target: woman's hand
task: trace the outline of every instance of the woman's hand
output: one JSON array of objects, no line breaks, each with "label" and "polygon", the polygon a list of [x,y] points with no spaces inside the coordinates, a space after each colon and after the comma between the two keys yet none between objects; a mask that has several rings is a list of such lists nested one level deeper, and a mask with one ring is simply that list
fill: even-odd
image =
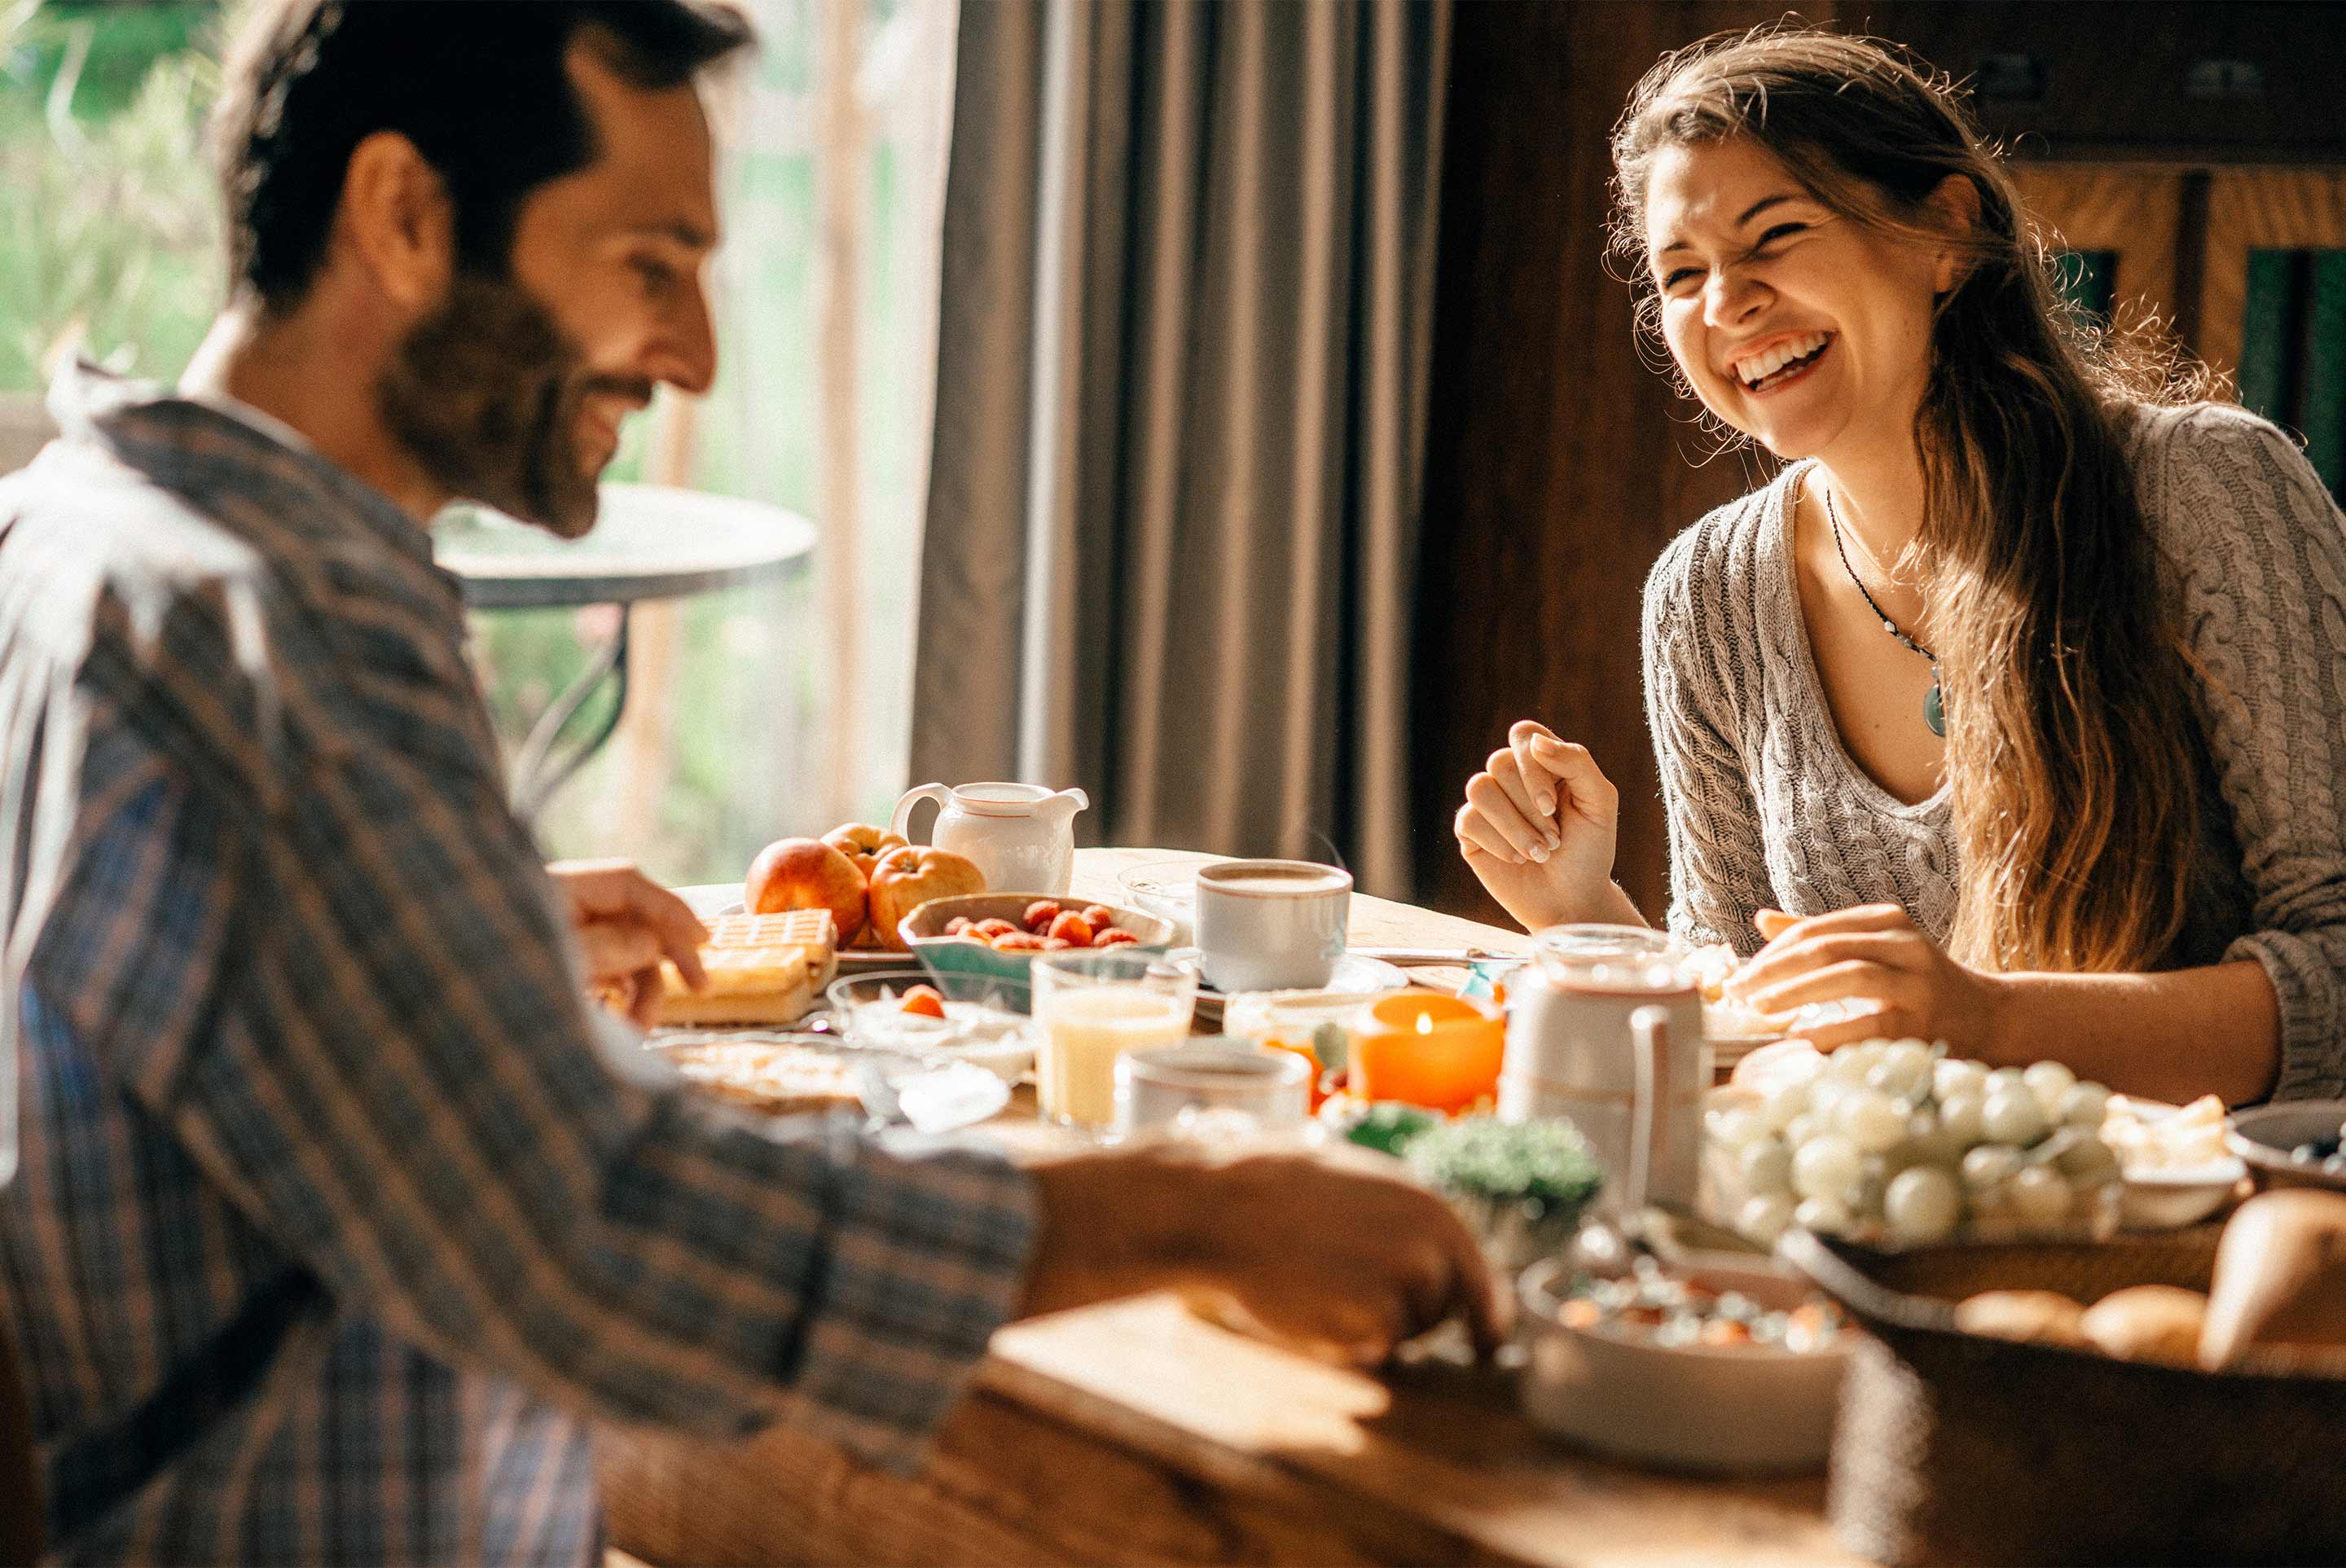
[{"label": "woman's hand", "polygon": [[1728,1000],[1766,1013],[1783,1013],[1811,1003],[1846,1003],[1851,1016],[1800,1033],[1821,1050],[1876,1036],[1945,1041],[1958,1055],[1989,1056],[1998,1037],[2009,986],[2003,978],[1970,968],[1953,960],[1897,905],[1877,903],[1800,920],[1775,910],[1761,911],[1754,921],[1769,943],[1726,983]]},{"label": "woman's hand", "polygon": [[661,988],[659,961],[669,958],[696,990],[706,983],[698,948],[709,934],[683,900],[645,877],[631,862],[610,860],[559,862],[547,866],[548,874],[566,897],[590,983],[623,993],[629,1015],[643,1028],[654,1023]]},{"label": "woman's hand", "polygon": [[1586,748],[1563,740],[1544,726],[1525,719],[1511,727],[1508,746],[1489,755],[1484,769],[1471,778],[1453,827],[1465,860],[1495,900],[1529,930],[1574,919],[1619,919],[1627,904],[1611,883],[1617,830],[1618,791],[1599,769]]}]

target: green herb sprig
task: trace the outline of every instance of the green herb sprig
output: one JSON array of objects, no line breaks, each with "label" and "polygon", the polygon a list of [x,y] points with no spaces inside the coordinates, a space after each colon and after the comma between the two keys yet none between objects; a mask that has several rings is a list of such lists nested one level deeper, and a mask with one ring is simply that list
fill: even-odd
[{"label": "green herb sprig", "polygon": [[1500,1200],[1534,1200],[1545,1207],[1572,1207],[1586,1204],[1603,1186],[1604,1174],[1581,1132],[1567,1119],[1556,1117],[1506,1124],[1485,1115],[1455,1119],[1425,1131],[1408,1142],[1404,1156],[1422,1181],[1454,1193]]}]

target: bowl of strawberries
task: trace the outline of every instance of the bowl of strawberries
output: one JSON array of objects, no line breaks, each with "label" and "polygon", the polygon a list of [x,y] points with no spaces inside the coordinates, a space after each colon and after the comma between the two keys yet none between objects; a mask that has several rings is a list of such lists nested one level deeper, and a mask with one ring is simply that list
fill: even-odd
[{"label": "bowl of strawberries", "polygon": [[949,996],[973,980],[1001,982],[1005,996],[1026,996],[1032,959],[1040,952],[1083,948],[1131,947],[1136,952],[1162,953],[1172,943],[1172,921],[1137,910],[1039,894],[991,893],[934,899],[903,918],[899,933]]}]

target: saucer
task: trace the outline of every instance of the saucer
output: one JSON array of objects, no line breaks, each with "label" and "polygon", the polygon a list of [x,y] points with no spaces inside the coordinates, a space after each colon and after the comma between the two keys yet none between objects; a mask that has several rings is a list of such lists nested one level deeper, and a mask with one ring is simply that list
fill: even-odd
[{"label": "saucer", "polygon": [[[1338,960],[1326,984],[1310,989],[1364,996],[1408,988],[1410,982],[1404,971],[1390,962],[1348,952]],[[1175,948],[1166,955],[1170,959],[1198,960],[1201,954],[1197,948]],[[1225,994],[1201,983],[1200,996],[1219,996]]]}]

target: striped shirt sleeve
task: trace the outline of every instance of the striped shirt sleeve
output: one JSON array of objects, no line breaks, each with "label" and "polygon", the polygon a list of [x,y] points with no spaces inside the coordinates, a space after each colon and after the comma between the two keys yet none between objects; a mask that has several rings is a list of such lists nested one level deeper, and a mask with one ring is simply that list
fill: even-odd
[{"label": "striped shirt sleeve", "polygon": [[[292,617],[264,616],[265,660],[231,652],[252,635],[201,594],[168,607],[158,623],[169,632],[90,661],[151,752],[107,810],[89,809],[68,888],[43,940],[41,989],[123,1066],[127,1083],[252,1218],[348,1300],[437,1356],[514,1376],[556,1401],[605,1418],[730,1435],[781,1416],[888,1462],[909,1462],[1019,1297],[1035,1221],[1029,1181],[994,1156],[949,1145],[887,1145],[835,1121],[754,1122],[643,1077],[630,1035],[598,1044],[559,899],[462,718],[478,701],[418,669],[352,673]],[[255,670],[300,689],[253,692]],[[264,713],[273,727],[262,745],[242,717]]]}]

